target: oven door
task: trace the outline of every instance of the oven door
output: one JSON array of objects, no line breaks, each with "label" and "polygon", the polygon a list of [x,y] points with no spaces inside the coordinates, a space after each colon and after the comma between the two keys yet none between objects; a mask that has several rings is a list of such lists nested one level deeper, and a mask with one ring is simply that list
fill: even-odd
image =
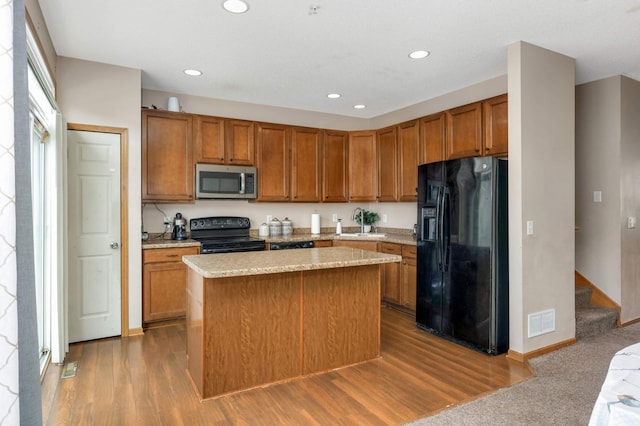
[{"label": "oven door", "polygon": [[205,164],[196,164],[196,198],[201,199],[256,199],[257,178],[256,168]]}]

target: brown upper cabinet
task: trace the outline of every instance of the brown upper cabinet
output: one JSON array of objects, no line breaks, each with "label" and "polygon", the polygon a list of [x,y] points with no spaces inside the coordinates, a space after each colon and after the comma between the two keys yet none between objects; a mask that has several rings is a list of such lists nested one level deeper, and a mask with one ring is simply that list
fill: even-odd
[{"label": "brown upper cabinet", "polygon": [[484,155],[497,156],[508,155],[508,94],[503,95],[488,99],[483,102],[484,132]]},{"label": "brown upper cabinet", "polygon": [[255,147],[255,123],[251,121],[239,120],[225,120],[225,163],[237,165],[254,165]]},{"label": "brown upper cabinet", "polygon": [[398,201],[417,201],[417,186],[418,182],[417,171],[419,163],[419,120],[413,120],[397,126],[397,139],[399,170],[398,176],[399,180],[398,185]]},{"label": "brown upper cabinet", "polygon": [[149,110],[142,110],[142,202],[192,202],[194,198],[193,184],[194,178],[194,172],[192,130],[193,123],[192,116],[188,114]]},{"label": "brown upper cabinet", "polygon": [[235,120],[226,120],[221,118],[201,115],[194,115],[195,153],[196,163],[224,164],[235,165],[254,165],[254,123],[249,121]]},{"label": "brown upper cabinet", "polygon": [[439,113],[430,115],[420,119],[420,138],[419,151],[420,153],[419,164],[431,163],[445,160],[446,119],[447,115],[444,111]]},{"label": "brown upper cabinet", "polygon": [[325,202],[348,202],[348,176],[349,166],[348,147],[349,133],[344,131],[325,130],[323,135],[322,152],[322,200]]},{"label": "brown upper cabinet", "polygon": [[258,192],[257,201],[289,201],[290,197],[290,158],[291,128],[288,126],[264,123],[258,125],[256,146],[258,177]]},{"label": "brown upper cabinet", "polygon": [[447,111],[446,126],[447,130],[446,135],[446,159],[452,159],[476,156],[482,155],[482,102],[478,102],[455,108]]},{"label": "brown upper cabinet", "polygon": [[348,156],[349,160],[349,201],[359,202],[362,201],[375,201],[377,196],[377,171],[375,166],[377,162],[376,147],[376,131],[355,131],[349,133],[349,152]]},{"label": "brown upper cabinet", "polygon": [[292,127],[291,150],[291,201],[298,202],[321,202],[321,185],[322,141],[322,133],[320,129],[310,128]]},{"label": "brown upper cabinet", "polygon": [[387,128],[376,131],[377,174],[377,201],[397,201],[397,191],[398,187],[397,172],[397,148],[396,127],[392,126]]}]

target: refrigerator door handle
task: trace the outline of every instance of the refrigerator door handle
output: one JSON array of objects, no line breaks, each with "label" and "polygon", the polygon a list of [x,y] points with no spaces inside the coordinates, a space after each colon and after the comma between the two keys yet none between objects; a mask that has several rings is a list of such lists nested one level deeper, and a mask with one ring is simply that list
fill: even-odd
[{"label": "refrigerator door handle", "polygon": [[443,215],[444,205],[444,187],[439,187],[436,203],[437,212],[436,213],[437,220],[436,235],[436,246],[438,269],[443,272],[443,234],[444,230],[443,225],[444,213]]},{"label": "refrigerator door handle", "polygon": [[448,188],[445,188],[443,192],[442,203],[442,268],[443,272],[447,272],[449,270],[450,250],[451,247],[450,242],[450,226],[449,222],[450,218],[450,193]]}]

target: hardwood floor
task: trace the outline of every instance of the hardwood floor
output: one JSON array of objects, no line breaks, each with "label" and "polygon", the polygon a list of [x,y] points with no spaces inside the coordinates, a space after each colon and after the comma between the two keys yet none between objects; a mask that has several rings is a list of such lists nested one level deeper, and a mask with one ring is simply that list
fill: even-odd
[{"label": "hardwood floor", "polygon": [[[66,361],[78,361],[77,377],[59,380],[56,392],[43,389],[44,424],[165,425],[310,425],[345,424],[390,425],[399,424],[432,414],[445,408],[526,379],[532,374],[525,365],[507,359],[504,355],[490,357],[418,330],[413,319],[400,312],[382,307],[381,358],[361,364],[282,383],[203,401],[199,400],[186,371],[185,328],[183,324],[147,330],[143,336],[99,340],[71,345]],[[59,377],[61,366],[52,366],[46,376]],[[56,381],[45,376],[44,386]]]}]

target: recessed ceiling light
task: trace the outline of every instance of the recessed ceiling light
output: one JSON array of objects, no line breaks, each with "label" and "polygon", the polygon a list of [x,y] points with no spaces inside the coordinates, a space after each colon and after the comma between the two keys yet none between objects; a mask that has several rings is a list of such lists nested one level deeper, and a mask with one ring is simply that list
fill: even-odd
[{"label": "recessed ceiling light", "polygon": [[225,0],[222,4],[223,8],[227,11],[231,13],[239,14],[247,12],[249,8],[249,6],[245,1],[241,0]]},{"label": "recessed ceiling light", "polygon": [[203,73],[199,70],[193,69],[186,69],[183,71],[186,75],[193,76],[201,76],[202,74]]},{"label": "recessed ceiling light", "polygon": [[416,50],[418,51],[411,52],[409,55],[410,58],[415,59],[421,59],[426,57],[429,56],[430,52],[422,50]]},{"label": "recessed ceiling light", "polygon": [[362,109],[366,108],[366,105],[362,104],[358,104],[353,106],[354,109]]},{"label": "recessed ceiling light", "polygon": [[330,93],[332,94],[328,94],[327,97],[331,99],[336,99],[341,97],[341,94],[335,93]]}]

